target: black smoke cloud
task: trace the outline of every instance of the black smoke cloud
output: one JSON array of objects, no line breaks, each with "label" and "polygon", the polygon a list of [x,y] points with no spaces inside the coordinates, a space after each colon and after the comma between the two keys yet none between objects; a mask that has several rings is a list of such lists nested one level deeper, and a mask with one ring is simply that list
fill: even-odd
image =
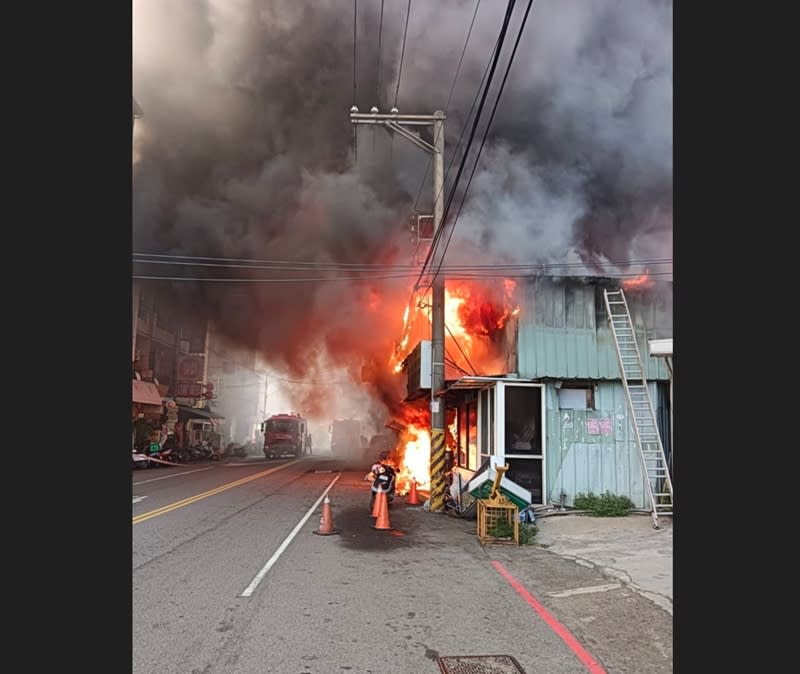
[{"label": "black smoke cloud", "polygon": [[[391,140],[383,130],[360,127],[356,160],[348,111],[354,101],[363,112],[377,104],[383,111],[394,105],[406,3],[386,3],[378,58],[378,3],[359,2],[356,95],[353,91],[353,5],[333,0],[140,0],[136,3],[134,87],[144,113],[135,131],[133,248],[137,252],[327,263],[409,263],[406,223],[426,170],[427,156],[402,138]],[[449,262],[474,261],[475,249],[488,261],[585,264],[587,270],[611,271],[606,262],[672,256],[672,3],[566,0],[535,4],[449,251]],[[357,381],[363,361],[383,362],[399,330],[399,316],[413,278],[319,283],[161,283],[157,292],[175,299],[175,307],[208,317],[236,344],[259,351],[294,375],[318,375],[332,364],[342,367]],[[413,3],[397,104],[402,112],[427,113],[444,108],[476,3]],[[447,164],[461,132],[501,24],[505,2],[481,3],[446,121]],[[252,271],[136,264],[136,273],[165,276],[254,276]],[[492,91],[499,83],[525,4],[519,2]],[[420,207],[430,209],[431,187],[423,185]],[[396,393],[388,383],[380,387],[386,400]],[[300,270],[276,275],[316,276]]]}]

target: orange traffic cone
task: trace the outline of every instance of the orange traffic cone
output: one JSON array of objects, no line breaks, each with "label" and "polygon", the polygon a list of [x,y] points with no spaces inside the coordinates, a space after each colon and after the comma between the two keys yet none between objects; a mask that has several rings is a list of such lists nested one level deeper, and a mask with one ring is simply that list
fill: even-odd
[{"label": "orange traffic cone", "polygon": [[406,505],[420,505],[420,503],[417,492],[417,485],[416,480],[412,479],[410,491],[406,501]]},{"label": "orange traffic cone", "polygon": [[385,492],[382,491],[378,493],[376,501],[379,501],[379,510],[376,522],[373,526],[373,528],[381,530],[390,530],[391,528],[389,517],[389,509],[388,500]]},{"label": "orange traffic cone", "polygon": [[322,514],[319,529],[313,533],[320,535],[331,535],[340,533],[334,527],[332,515],[332,510],[328,496],[326,495],[323,503]]}]

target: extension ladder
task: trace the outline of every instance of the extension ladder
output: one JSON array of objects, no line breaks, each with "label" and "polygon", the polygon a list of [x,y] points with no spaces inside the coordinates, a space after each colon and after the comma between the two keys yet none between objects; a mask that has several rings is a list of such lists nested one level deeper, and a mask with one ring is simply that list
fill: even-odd
[{"label": "extension ladder", "polygon": [[673,516],[673,487],[660,435],[658,430],[655,412],[648,388],[628,306],[624,293],[621,289],[617,291],[604,290],[605,304],[614,341],[623,384],[645,478],[646,491],[651,505],[651,514],[654,528],[659,528],[658,516]]}]

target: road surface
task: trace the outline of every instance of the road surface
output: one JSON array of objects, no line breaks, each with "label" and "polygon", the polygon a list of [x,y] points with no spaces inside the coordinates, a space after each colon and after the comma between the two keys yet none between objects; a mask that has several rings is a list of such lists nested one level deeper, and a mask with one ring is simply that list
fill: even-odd
[{"label": "road surface", "polygon": [[[672,618],[650,601],[600,575],[536,546],[479,546],[474,523],[405,506],[401,497],[390,508],[391,531],[375,530],[368,508],[369,486],[363,479],[367,467],[350,466],[318,455],[297,460],[242,459],[133,471],[133,674],[228,674],[439,673],[439,656],[512,655],[527,674],[587,672],[672,672]],[[321,500],[328,491],[337,535],[319,536]]]}]

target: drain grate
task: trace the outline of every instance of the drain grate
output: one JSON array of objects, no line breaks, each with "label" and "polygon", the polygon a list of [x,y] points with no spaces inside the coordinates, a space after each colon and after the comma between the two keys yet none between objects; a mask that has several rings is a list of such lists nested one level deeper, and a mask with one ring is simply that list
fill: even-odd
[{"label": "drain grate", "polygon": [[472,655],[470,656],[447,656],[438,658],[438,663],[442,674],[527,674],[512,656],[506,655]]}]

